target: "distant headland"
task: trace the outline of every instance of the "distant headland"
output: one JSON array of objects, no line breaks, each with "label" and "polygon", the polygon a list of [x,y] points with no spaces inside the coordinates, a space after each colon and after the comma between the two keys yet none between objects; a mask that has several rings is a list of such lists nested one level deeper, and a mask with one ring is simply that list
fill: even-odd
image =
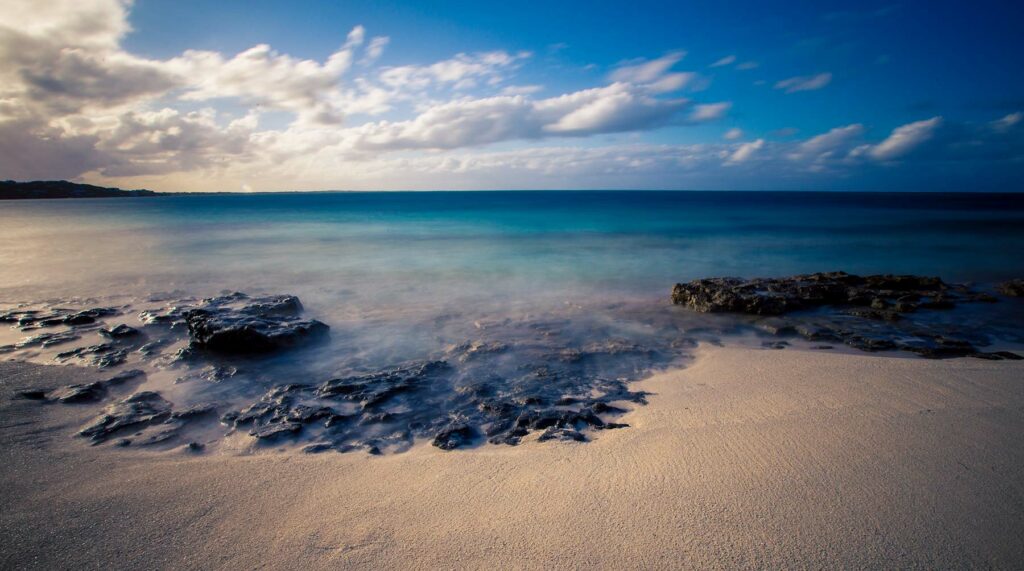
[{"label": "distant headland", "polygon": [[120,197],[144,197],[159,196],[164,194],[149,190],[125,190],[71,182],[66,180],[18,182],[12,180],[0,181],[0,200],[25,199],[97,198]]}]

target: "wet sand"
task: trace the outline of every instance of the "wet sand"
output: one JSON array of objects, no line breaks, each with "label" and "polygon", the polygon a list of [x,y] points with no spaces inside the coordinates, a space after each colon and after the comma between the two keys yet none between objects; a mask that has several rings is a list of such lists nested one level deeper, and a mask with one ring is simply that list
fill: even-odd
[{"label": "wet sand", "polygon": [[48,405],[11,398],[16,389],[90,381],[95,374],[86,370],[0,362],[0,567],[53,569],[75,566],[113,568],[524,568],[589,567],[622,568],[1019,567],[1024,564],[1024,363],[960,359],[944,361],[807,351],[701,347],[695,364],[634,385],[654,393],[649,403],[620,418],[632,428],[592,433],[592,443],[539,443],[443,452],[424,443],[405,453],[375,458],[361,453],[305,455],[293,450],[250,455],[192,454],[180,448],[163,452],[93,447],[71,436],[101,405]]}]

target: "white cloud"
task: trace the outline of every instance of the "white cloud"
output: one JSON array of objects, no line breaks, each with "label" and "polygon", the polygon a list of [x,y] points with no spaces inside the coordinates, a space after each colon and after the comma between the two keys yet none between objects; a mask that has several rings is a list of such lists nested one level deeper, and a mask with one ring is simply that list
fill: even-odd
[{"label": "white cloud", "polygon": [[838,151],[847,149],[853,141],[861,136],[865,132],[862,124],[853,124],[842,127],[836,127],[825,133],[811,138],[799,144],[794,151],[788,157],[793,160],[804,160],[811,159],[819,161],[829,158]]},{"label": "white cloud", "polygon": [[609,75],[609,79],[614,82],[624,82],[638,84],[648,83],[656,80],[661,77],[671,68],[685,57],[686,51],[674,51],[654,60],[637,62],[620,66]]},{"label": "white cloud", "polygon": [[897,159],[906,155],[934,136],[936,130],[942,123],[942,117],[934,117],[930,119],[907,124],[894,129],[888,138],[871,148],[868,152],[875,159],[886,161]]},{"label": "white cloud", "polygon": [[743,137],[743,133],[742,129],[736,128],[732,128],[725,132],[723,136],[726,140],[735,140],[739,139]]},{"label": "white cloud", "polygon": [[727,156],[726,165],[735,165],[749,161],[755,154],[765,146],[765,139],[758,139],[754,141],[740,144],[732,153]]},{"label": "white cloud", "polygon": [[798,76],[779,81],[774,85],[775,89],[783,89],[787,93],[817,90],[826,86],[831,82],[832,74],[827,72],[811,76]]},{"label": "white cloud", "polygon": [[738,64],[736,67],[737,70],[746,71],[755,69],[759,67],[758,63],[754,61],[748,61]]},{"label": "white cloud", "polygon": [[993,127],[998,131],[1006,132],[1021,122],[1024,117],[1024,113],[1020,112],[1015,112],[1006,115],[992,123]]},{"label": "white cloud", "polygon": [[713,68],[726,66],[734,63],[737,59],[735,55],[728,55],[716,61],[709,66]]},{"label": "white cloud", "polygon": [[730,102],[720,102],[716,103],[695,105],[688,118],[694,122],[702,122],[716,120],[724,116],[732,105]]},{"label": "white cloud", "polygon": [[364,66],[370,65],[380,58],[385,48],[390,43],[390,38],[385,36],[379,36],[371,39],[371,40],[365,51],[364,57],[360,60],[360,64]]}]

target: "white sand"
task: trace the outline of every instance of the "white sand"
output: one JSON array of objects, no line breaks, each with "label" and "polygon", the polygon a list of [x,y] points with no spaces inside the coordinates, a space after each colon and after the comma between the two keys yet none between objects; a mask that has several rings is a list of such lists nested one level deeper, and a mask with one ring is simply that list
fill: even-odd
[{"label": "white sand", "polygon": [[359,568],[823,568],[1024,566],[1024,364],[967,359],[935,361],[815,352],[704,348],[693,367],[648,379],[639,387],[655,393],[650,404],[624,416],[633,428],[596,433],[590,444],[530,442],[516,448],[491,446],[445,453],[427,445],[393,456],[281,453],[242,457],[89,449],[66,438],[75,421],[66,424],[52,437],[38,436],[44,421],[21,427],[26,402],[4,411],[2,485],[0,567],[89,565],[94,567]]}]

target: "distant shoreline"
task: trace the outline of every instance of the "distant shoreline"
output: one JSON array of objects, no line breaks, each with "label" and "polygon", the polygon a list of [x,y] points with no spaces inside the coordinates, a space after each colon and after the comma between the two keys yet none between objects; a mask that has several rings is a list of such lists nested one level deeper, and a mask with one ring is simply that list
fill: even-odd
[{"label": "distant shoreline", "polygon": [[62,180],[21,182],[8,180],[0,182],[0,200],[90,198],[124,198],[170,196],[251,196],[309,194],[412,194],[445,193],[459,194],[480,193],[565,193],[569,194],[586,193],[622,193],[667,194],[679,193],[708,194],[714,193],[731,194],[764,194],[809,195],[820,194],[858,196],[909,195],[922,196],[950,196],[954,195],[1024,197],[1024,192],[950,191],[906,190],[901,191],[881,190],[805,190],[695,189],[475,189],[378,189],[370,190],[336,189],[310,190],[302,189],[243,192],[239,191],[194,191],[166,192],[144,189],[126,190],[115,187],[106,187]]},{"label": "distant shoreline", "polygon": [[61,180],[53,181],[39,181],[19,182],[8,180],[0,182],[0,200],[39,199],[96,198],[114,198],[147,197],[157,196],[166,194],[144,189],[134,190],[123,190],[118,188],[104,187]]}]

